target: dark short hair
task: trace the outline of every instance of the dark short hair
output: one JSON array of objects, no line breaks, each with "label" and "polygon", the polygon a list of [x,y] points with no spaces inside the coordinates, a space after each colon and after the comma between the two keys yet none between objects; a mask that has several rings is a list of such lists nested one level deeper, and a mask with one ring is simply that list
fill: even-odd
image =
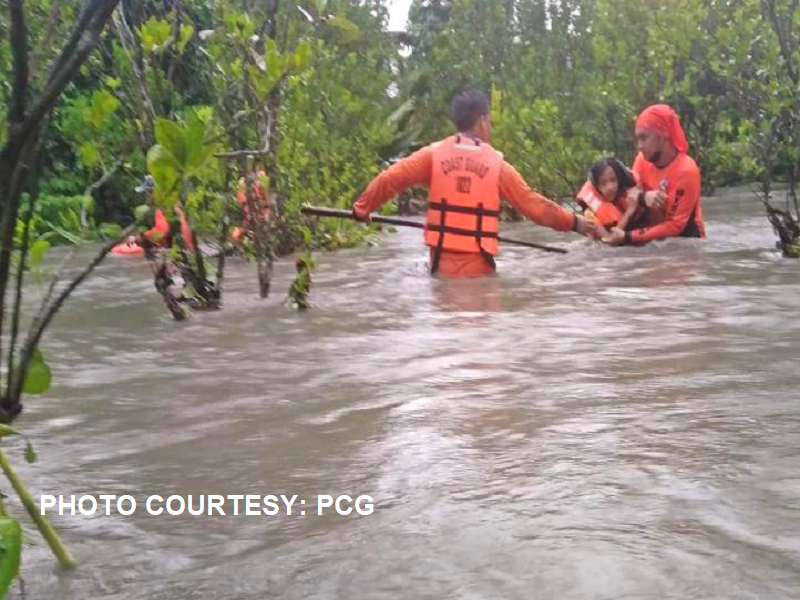
[{"label": "dark short hair", "polygon": [[490,109],[489,103],[486,95],[479,91],[475,90],[466,90],[457,94],[452,101],[452,119],[454,124],[459,131],[465,131],[470,129],[475,125],[479,118],[488,114]]}]

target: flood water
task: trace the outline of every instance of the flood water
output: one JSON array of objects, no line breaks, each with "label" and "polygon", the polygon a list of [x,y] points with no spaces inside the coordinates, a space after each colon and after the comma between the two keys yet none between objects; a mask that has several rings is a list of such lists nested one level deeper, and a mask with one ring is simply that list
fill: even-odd
[{"label": "flood water", "polygon": [[[295,269],[290,259],[277,263],[271,299],[258,299],[254,264],[229,264],[224,310],[174,324],[153,288],[147,265],[138,259],[109,258],[74,296],[43,341],[55,384],[44,398],[28,397],[24,414],[15,424],[33,439],[40,461],[24,465],[20,442],[6,443],[7,451],[34,494],[130,494],[139,502],[135,514],[55,515],[51,519],[80,564],[76,571],[62,571],[31,524],[22,570],[29,599],[454,599],[797,599],[800,586],[800,261],[779,258],[764,211],[750,193],[739,191],[704,200],[709,241],[675,240],[639,248],[614,249],[522,223],[505,226],[504,235],[567,247],[569,255],[553,255],[505,245],[496,278],[468,281],[431,280],[419,231],[386,234],[381,245],[318,255],[312,310],[300,314],[281,304]],[[246,516],[149,515],[143,503],[151,495],[293,494],[306,501],[306,514]],[[373,514],[316,514],[317,495],[371,495]],[[19,501],[11,497],[9,510],[20,515]]]}]

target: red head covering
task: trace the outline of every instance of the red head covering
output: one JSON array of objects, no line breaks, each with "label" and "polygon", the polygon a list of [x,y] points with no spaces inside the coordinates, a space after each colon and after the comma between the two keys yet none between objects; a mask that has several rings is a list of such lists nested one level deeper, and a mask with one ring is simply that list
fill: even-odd
[{"label": "red head covering", "polygon": [[658,104],[647,107],[638,117],[636,123],[636,128],[649,130],[669,139],[679,152],[686,152],[688,149],[688,144],[683,130],[680,124],[679,119],[675,111],[670,106],[663,104]]}]

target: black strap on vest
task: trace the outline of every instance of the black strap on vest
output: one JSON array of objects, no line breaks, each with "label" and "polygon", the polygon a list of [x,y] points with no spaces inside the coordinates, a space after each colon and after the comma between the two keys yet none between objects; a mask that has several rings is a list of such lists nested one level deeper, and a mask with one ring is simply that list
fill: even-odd
[{"label": "black strap on vest", "polygon": [[483,217],[486,212],[498,212],[496,211],[484,211],[483,203],[478,203],[477,212],[477,221],[475,234],[475,238],[481,255],[493,269],[496,269],[496,265],[494,260],[490,253],[484,249],[481,242],[481,238],[485,235],[482,229],[483,225]]},{"label": "black strap on vest", "polygon": [[[474,238],[476,237],[476,230],[432,224],[428,224],[425,228],[429,231],[432,231]],[[498,234],[495,232],[487,232],[485,231],[481,233],[481,238],[498,238]]]},{"label": "black strap on vest", "polygon": [[[446,209],[449,212],[465,214],[478,215],[480,210],[484,216],[491,217],[500,217],[500,210],[491,210],[482,208],[482,204],[478,204],[481,208],[465,206],[458,206],[448,205]],[[441,203],[437,202],[428,202],[428,208],[435,210],[441,210],[442,208]]]},{"label": "black strap on vest", "polygon": [[[434,249],[431,267],[431,275],[438,271],[445,234],[457,235],[475,238],[481,255],[492,268],[496,270],[496,264],[492,255],[483,247],[481,242],[482,238],[498,238],[498,232],[483,231],[483,216],[499,217],[499,210],[484,210],[483,203],[479,203],[477,207],[450,206],[444,197],[440,202],[429,202],[429,209],[438,210],[440,215],[439,224],[427,224],[427,230],[440,232]],[[446,223],[446,212],[456,212],[464,214],[474,214],[477,218],[477,225],[475,230],[449,226]]]},{"label": "black strap on vest", "polygon": [[[442,198],[441,203],[436,203],[440,213],[440,225],[438,225],[439,236],[434,251],[431,266],[431,274],[435,274],[438,270],[444,238],[447,227],[445,221],[448,208],[446,199]],[[430,225],[428,229],[432,229]]]}]

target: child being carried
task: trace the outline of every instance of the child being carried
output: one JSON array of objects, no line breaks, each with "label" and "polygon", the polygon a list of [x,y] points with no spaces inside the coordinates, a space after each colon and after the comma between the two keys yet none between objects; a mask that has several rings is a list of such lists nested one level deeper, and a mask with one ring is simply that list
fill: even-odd
[{"label": "child being carried", "polygon": [[577,195],[576,200],[584,209],[584,216],[606,229],[618,227],[624,231],[635,212],[635,204],[629,208],[629,203],[626,197],[627,192],[637,185],[634,173],[615,157],[606,157],[594,163],[589,170],[588,179]]}]

